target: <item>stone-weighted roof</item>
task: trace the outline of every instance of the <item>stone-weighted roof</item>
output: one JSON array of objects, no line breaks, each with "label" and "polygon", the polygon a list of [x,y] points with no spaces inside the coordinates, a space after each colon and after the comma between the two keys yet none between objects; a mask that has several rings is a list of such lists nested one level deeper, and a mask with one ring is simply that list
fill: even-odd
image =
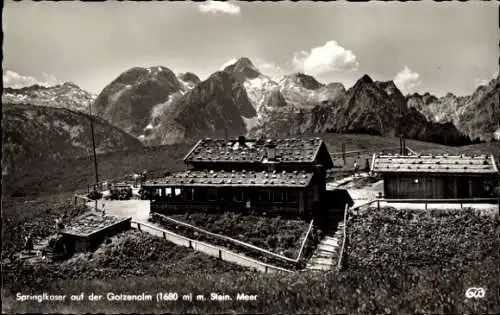
[{"label": "stone-weighted roof", "polygon": [[270,160],[269,153],[266,146],[270,144],[274,145],[275,162],[288,163],[311,163],[315,162],[320,148],[324,141],[320,138],[306,139],[295,139],[297,138],[268,140],[260,139],[245,139],[243,145],[236,139],[226,141],[222,139],[212,139],[208,138],[200,140],[186,156],[184,162],[235,162],[258,163],[264,163]]},{"label": "stone-weighted roof", "polygon": [[464,155],[381,155],[375,154],[373,158],[371,171],[377,173],[441,173],[470,174],[492,174],[499,173],[493,156],[487,155],[468,156]]},{"label": "stone-weighted roof", "polygon": [[273,172],[237,171],[227,172],[210,170],[212,171],[189,171],[177,173],[158,179],[147,181],[142,187],[193,186],[213,186],[217,187],[226,186],[236,186],[247,187],[251,186],[260,187],[305,187],[309,185],[313,176],[313,173],[300,172],[296,171],[292,172]]}]

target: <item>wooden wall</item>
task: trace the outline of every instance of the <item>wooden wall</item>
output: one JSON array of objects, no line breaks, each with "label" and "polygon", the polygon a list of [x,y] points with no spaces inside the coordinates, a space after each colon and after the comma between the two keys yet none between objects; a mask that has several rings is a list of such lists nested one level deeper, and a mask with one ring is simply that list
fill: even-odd
[{"label": "wooden wall", "polygon": [[[300,189],[296,188],[287,188],[267,187],[263,188],[249,187],[245,188],[233,187],[228,187],[218,188],[217,200],[210,201],[206,198],[208,190],[206,187],[195,187],[195,200],[170,199],[172,200],[160,199],[151,201],[151,211],[168,215],[168,214],[181,213],[188,211],[196,211],[219,212],[230,211],[246,213],[250,211],[261,212],[278,215],[283,214],[283,215],[299,217],[312,213],[313,209],[313,191],[312,187],[304,188]],[[295,192],[296,196],[296,201],[283,200],[282,202],[274,201],[260,200],[260,191],[274,192],[283,192],[281,193]],[[232,195],[237,191],[243,191],[243,198],[241,202],[235,201]],[[250,200],[251,209],[246,208],[246,200]],[[204,198],[196,198],[198,196]]]},{"label": "wooden wall", "polygon": [[417,174],[413,175],[399,174],[387,174],[383,176],[384,180],[384,195],[386,198],[417,199],[437,199],[470,198],[480,198],[489,197],[484,188],[484,183],[489,181],[494,188],[496,180],[490,176],[456,175],[437,175]]}]

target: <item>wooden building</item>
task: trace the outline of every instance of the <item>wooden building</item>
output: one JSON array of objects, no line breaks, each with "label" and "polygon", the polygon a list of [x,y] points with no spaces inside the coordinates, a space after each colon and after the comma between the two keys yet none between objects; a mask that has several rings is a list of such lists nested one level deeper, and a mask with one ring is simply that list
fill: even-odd
[{"label": "wooden building", "polygon": [[104,217],[92,212],[90,212],[81,216],[63,230],[57,233],[61,236],[62,246],[61,250],[66,256],[70,256],[78,252],[93,251],[103,242],[106,237],[110,237],[131,228],[131,217],[125,218],[118,218],[110,216]]},{"label": "wooden building", "polygon": [[496,198],[494,188],[498,183],[498,170],[493,156],[482,155],[474,156],[428,155],[373,155],[371,171],[382,176],[384,181],[384,198],[389,199],[459,199],[482,198]]},{"label": "wooden building", "polygon": [[308,140],[298,139],[256,140],[240,137],[235,140],[202,139],[188,153],[184,159],[188,169],[184,172],[169,175],[157,180],[147,181],[142,187],[150,192],[151,204],[151,211],[166,214],[178,211],[195,210],[220,211],[264,212],[271,214],[298,216],[305,218],[321,212],[326,206],[326,169],[333,167],[333,163],[324,142],[318,138]]}]

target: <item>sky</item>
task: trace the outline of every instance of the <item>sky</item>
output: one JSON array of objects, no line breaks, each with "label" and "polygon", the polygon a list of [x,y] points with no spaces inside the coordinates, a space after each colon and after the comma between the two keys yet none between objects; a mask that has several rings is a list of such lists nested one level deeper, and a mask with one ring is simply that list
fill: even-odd
[{"label": "sky", "polygon": [[451,2],[447,3],[428,1],[413,3],[389,2],[350,3],[290,2],[267,3],[257,2],[115,2],[87,3],[75,2],[63,3],[22,1],[5,3],[3,13],[3,54],[4,84],[31,84],[33,80],[46,84],[70,81],[93,93],[98,93],[121,73],[134,66],[148,67],[162,65],[177,73],[190,71],[204,79],[235,58],[248,57],[263,73],[275,78],[295,72],[301,72],[313,75],[322,83],[341,82],[348,88],[365,73],[375,80],[393,80],[404,93],[427,92],[440,96],[450,92],[460,95],[471,94],[478,85],[487,82],[498,74],[499,50],[498,3]]}]

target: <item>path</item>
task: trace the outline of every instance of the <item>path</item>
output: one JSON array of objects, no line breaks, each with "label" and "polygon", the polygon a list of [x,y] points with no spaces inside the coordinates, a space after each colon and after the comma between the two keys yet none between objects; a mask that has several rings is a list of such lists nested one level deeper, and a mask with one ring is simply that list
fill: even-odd
[{"label": "path", "polygon": [[324,271],[331,270],[337,266],[344,227],[344,222],[340,221],[336,227],[326,231],[326,235],[320,242],[306,266],[306,269],[312,271]]},{"label": "path", "polygon": [[[107,215],[126,218],[127,217],[132,217],[132,220],[142,222],[147,222],[148,220],[150,209],[150,200],[98,200],[98,209],[104,209]],[[95,202],[91,202],[87,204],[93,207]]]},{"label": "path", "polygon": [[[306,267],[307,270],[316,271],[322,271],[331,270],[336,267],[339,257],[340,247],[342,243],[344,228],[343,218],[339,217],[339,213],[328,213],[325,219],[326,225],[322,227],[323,231],[325,235],[314,252]],[[380,181],[361,188],[355,188],[354,185],[357,179],[365,179],[369,177],[369,173],[363,172],[356,176],[350,176],[331,182],[327,183],[327,190],[333,190],[339,188],[347,190],[354,202],[354,206],[365,203],[376,198],[379,192],[383,187],[383,182]]]}]

